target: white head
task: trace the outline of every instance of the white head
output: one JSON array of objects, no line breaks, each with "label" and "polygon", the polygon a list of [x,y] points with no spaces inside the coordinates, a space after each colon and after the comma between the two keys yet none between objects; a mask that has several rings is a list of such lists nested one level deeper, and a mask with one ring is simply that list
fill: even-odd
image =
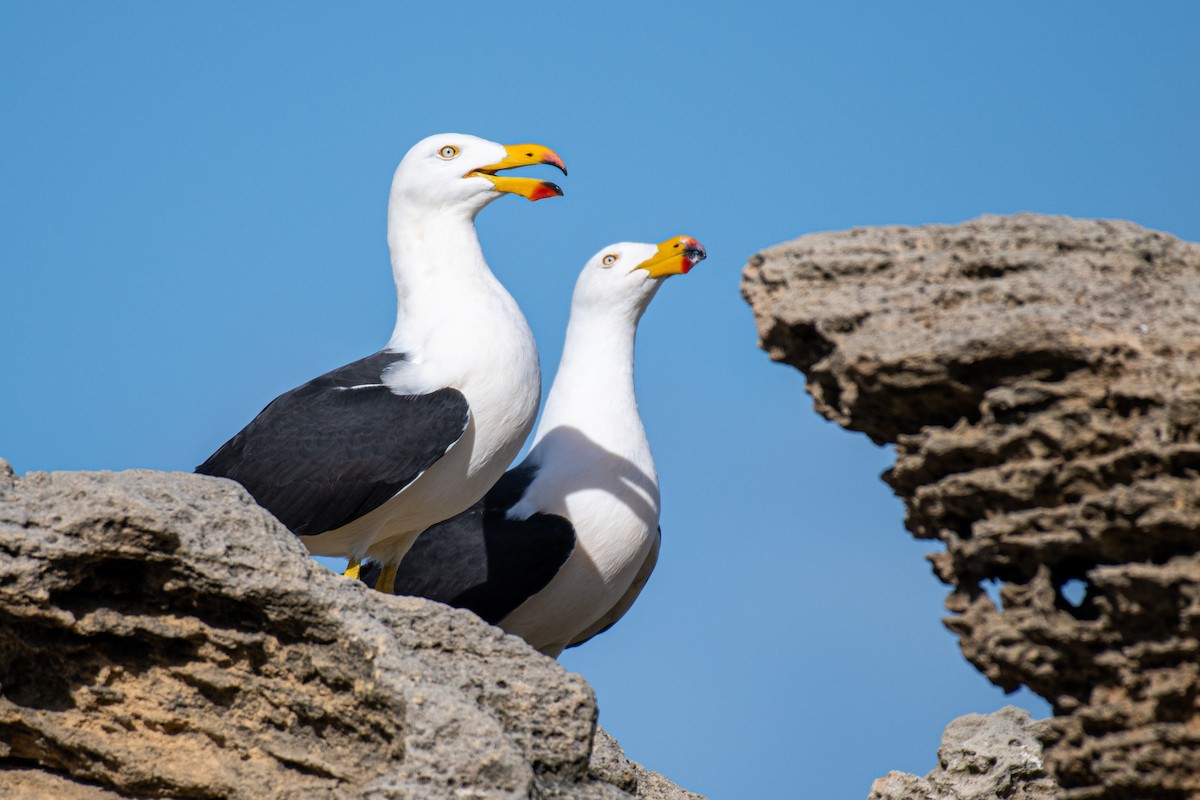
[{"label": "white head", "polygon": [[706,257],[705,248],[696,240],[687,236],[678,236],[656,244],[625,242],[612,244],[596,253],[586,264],[577,281],[572,300],[572,315],[578,311],[615,313],[636,323],[664,280],[672,275],[685,274],[697,263]]},{"label": "white head", "polygon": [[447,133],[427,137],[412,147],[404,157],[396,170],[391,189],[391,201],[430,210],[453,209],[467,213],[472,218],[482,208],[505,193],[517,194],[533,201],[562,194],[562,190],[554,183],[537,179],[500,176],[496,172],[522,166],[548,164],[567,172],[560,157],[547,147],[535,144],[503,145],[466,134]]}]

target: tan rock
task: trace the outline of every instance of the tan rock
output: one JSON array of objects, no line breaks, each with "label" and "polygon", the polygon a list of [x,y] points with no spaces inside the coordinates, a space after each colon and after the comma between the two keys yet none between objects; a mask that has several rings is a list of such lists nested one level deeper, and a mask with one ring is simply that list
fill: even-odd
[{"label": "tan rock", "polygon": [[806,236],[756,254],[744,272],[743,293],[754,309],[762,345],[774,357],[804,371],[817,411],[848,428],[896,445],[896,465],[883,476],[907,505],[906,527],[918,538],[940,539],[947,549],[931,557],[936,575],[952,587],[947,624],[958,636],[965,656],[991,680],[1008,690],[1025,684],[1052,703],[1057,716],[1047,731],[1046,761],[1062,786],[1063,798],[1200,798],[1200,405],[1200,246],[1129,223],[1022,214],[985,217],[958,225],[871,228]]},{"label": "tan rock", "polygon": [[1046,723],[1032,721],[1024,710],[1009,706],[991,714],[969,714],[954,720],[945,730],[938,752],[938,766],[923,778],[894,770],[873,784],[868,800],[1054,800],[1058,788],[1046,771],[1039,736]]},{"label": "tan rock", "polygon": [[[589,773],[597,712],[592,690],[582,679],[472,615],[421,599],[385,596],[324,569],[308,558],[301,544],[233,482],[193,475],[148,472],[32,474],[19,479],[0,461],[0,797],[104,799],[111,797],[293,798],[629,798],[631,794]],[[670,797],[691,797],[676,787]]]}]

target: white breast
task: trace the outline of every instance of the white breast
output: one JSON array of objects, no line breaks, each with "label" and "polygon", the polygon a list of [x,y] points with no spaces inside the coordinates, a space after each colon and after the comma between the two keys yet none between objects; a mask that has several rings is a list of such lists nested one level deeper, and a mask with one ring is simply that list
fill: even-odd
[{"label": "white breast", "polygon": [[399,561],[419,532],[468,508],[491,488],[515,458],[532,428],[540,398],[540,367],[532,333],[514,301],[493,278],[491,289],[474,298],[471,307],[458,309],[458,317],[472,323],[447,330],[423,347],[423,356],[387,378],[398,394],[449,386],[463,392],[472,413],[467,431],[445,456],[382,508],[380,518],[367,523],[374,529],[366,553],[389,564]]},{"label": "white breast", "polygon": [[493,275],[484,260],[470,219],[448,217],[417,220],[393,219],[389,228],[398,301],[397,324],[387,349],[406,354],[406,359],[384,373],[383,382],[398,394],[423,394],[447,387],[458,389],[467,399],[472,417],[467,430],[442,458],[381,507],[340,529],[309,539],[313,553],[331,552],[374,557],[386,563],[397,563],[422,530],[466,510],[491,488],[518,453],[533,426],[541,391],[539,359],[533,336],[515,301]]},{"label": "white breast", "polygon": [[649,553],[659,523],[660,501],[656,472],[643,436],[632,447],[627,440],[621,456],[611,451],[611,443],[595,441],[576,428],[560,427],[540,435],[538,446],[545,454],[537,478],[509,515],[520,519],[539,510],[563,516],[572,521],[577,539],[575,551],[549,584],[499,622],[502,629],[520,636],[538,649],[554,655],[614,607],[628,590]]}]

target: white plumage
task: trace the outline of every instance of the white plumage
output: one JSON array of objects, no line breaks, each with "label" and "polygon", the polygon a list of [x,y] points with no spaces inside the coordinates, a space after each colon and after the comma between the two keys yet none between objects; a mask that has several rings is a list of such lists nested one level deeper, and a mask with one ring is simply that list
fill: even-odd
[{"label": "white plumage", "polygon": [[[353,567],[367,554],[388,565],[399,561],[420,531],[469,507],[491,487],[518,452],[533,424],[541,391],[537,349],[523,314],[486,264],[474,227],[476,213],[506,192],[534,200],[562,193],[553,183],[496,175],[499,170],[542,163],[564,168],[554,152],[539,145],[503,145],[463,134],[442,134],[417,142],[397,167],[389,196],[388,243],[398,301],[396,327],[384,350],[281,396],[198,470],[238,479],[270,510],[296,531],[314,554],[349,556]],[[283,440],[299,436],[304,447]]]},{"label": "white plumage", "polygon": [[576,284],[561,361],[528,457],[505,477],[476,510],[424,532],[400,567],[395,591],[422,595],[470,608],[551,656],[606,629],[628,610],[652,571],[658,554],[660,500],[658,478],[636,402],[633,375],[637,323],[666,276],[686,272],[705,255],[702,247],[690,237],[677,237],[661,244],[619,243],[602,250],[587,263]]}]

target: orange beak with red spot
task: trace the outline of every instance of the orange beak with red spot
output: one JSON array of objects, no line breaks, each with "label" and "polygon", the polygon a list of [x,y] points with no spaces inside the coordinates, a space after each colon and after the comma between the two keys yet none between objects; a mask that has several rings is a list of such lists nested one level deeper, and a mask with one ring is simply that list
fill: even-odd
[{"label": "orange beak with red spot", "polygon": [[563,190],[553,182],[538,179],[496,175],[497,172],[524,166],[547,164],[559,169],[566,175],[567,171],[562,159],[550,148],[536,144],[504,145],[506,156],[499,162],[479,168],[468,173],[463,177],[482,177],[492,182],[495,191],[516,194],[533,201],[555,196],[563,196]]},{"label": "orange beak with red spot", "polygon": [[652,278],[660,278],[680,274],[685,274],[700,261],[706,258],[706,251],[698,241],[688,236],[678,236],[660,243],[654,256],[640,264],[635,268],[646,270]]}]

